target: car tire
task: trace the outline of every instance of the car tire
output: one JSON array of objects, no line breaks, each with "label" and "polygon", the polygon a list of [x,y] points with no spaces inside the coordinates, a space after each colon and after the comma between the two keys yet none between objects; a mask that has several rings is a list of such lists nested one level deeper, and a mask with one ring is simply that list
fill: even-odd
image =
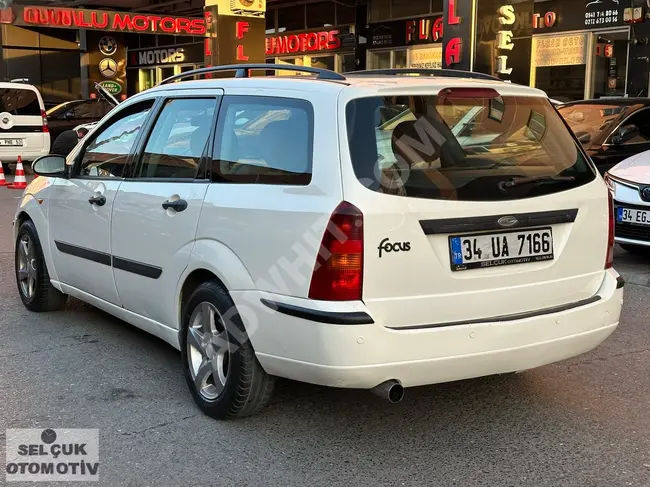
[{"label": "car tire", "polygon": [[273,390],[274,378],[265,372],[256,357],[240,316],[230,296],[218,281],[209,281],[199,286],[191,295],[183,307],[181,332],[179,338],[183,371],[187,384],[196,403],[205,414],[216,419],[229,419],[256,414],[268,404]]},{"label": "car tire", "polygon": [[624,244],[620,244],[621,248],[623,248],[626,252],[631,253],[637,255],[641,255],[650,256],[650,248],[644,246],[638,245]]},{"label": "car tire", "polygon": [[15,248],[15,273],[18,290],[22,301],[26,308],[35,312],[53,311],[62,309],[65,305],[67,296],[52,285],[36,229],[32,221],[27,220],[20,226],[17,236]]}]

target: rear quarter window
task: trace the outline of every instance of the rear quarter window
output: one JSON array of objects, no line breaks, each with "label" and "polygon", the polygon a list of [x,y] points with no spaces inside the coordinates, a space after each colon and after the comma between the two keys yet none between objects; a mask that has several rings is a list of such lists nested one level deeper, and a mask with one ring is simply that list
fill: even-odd
[{"label": "rear quarter window", "polygon": [[371,190],[399,196],[447,200],[488,201],[522,199],[570,189],[594,180],[595,172],[578,147],[562,120],[548,100],[543,98],[520,96],[500,96],[490,89],[490,96],[471,95],[370,97],[353,100],[346,107],[349,150],[355,173],[360,182]]},{"label": "rear quarter window", "polygon": [[224,183],[294,185],[309,185],[312,177],[313,147],[313,107],[308,101],[288,98],[241,96],[225,96],[219,114],[217,129],[217,137],[211,172],[213,181]]},{"label": "rear quarter window", "polygon": [[41,108],[36,91],[28,89],[5,88],[0,90],[0,112],[6,112],[18,116],[41,116]]}]

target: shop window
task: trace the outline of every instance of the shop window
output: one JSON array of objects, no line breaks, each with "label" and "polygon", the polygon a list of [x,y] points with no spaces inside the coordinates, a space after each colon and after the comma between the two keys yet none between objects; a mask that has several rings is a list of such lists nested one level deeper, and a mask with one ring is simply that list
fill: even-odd
[{"label": "shop window", "polygon": [[406,17],[425,14],[429,13],[430,6],[428,2],[408,0],[392,0],[392,11],[391,16],[394,18]]},{"label": "shop window", "polygon": [[315,68],[325,69],[332,70],[332,71],[336,70],[335,63],[335,56],[321,56],[317,57],[311,57],[311,66]]},{"label": "shop window", "polygon": [[278,9],[278,32],[301,30],[305,29],[305,5],[297,6]]},{"label": "shop window", "polygon": [[355,71],[357,69],[356,62],[356,56],[353,54],[346,54],[340,57],[342,57],[342,71],[343,73]]},{"label": "shop window", "polygon": [[306,6],[307,28],[329,27],[335,25],[335,3],[327,1],[323,2],[308,4]]},{"label": "shop window", "polygon": [[336,25],[354,24],[356,19],[356,10],[354,6],[350,6],[337,3],[336,6]]},{"label": "shop window", "polygon": [[374,0],[370,3],[369,10],[369,21],[374,22],[381,21],[390,19],[391,15],[391,0]]},{"label": "shop window", "polygon": [[443,0],[432,0],[431,7],[432,5],[431,12],[434,13],[442,13],[444,8],[444,4]]},{"label": "shop window", "polygon": [[407,66],[407,51],[405,50],[397,50],[399,51],[394,51],[393,68],[406,68]]},{"label": "shop window", "polygon": [[269,9],[271,10],[267,10],[265,17],[266,24],[265,31],[266,34],[271,34],[275,33],[276,29],[275,22],[276,14],[276,10],[274,9]]}]

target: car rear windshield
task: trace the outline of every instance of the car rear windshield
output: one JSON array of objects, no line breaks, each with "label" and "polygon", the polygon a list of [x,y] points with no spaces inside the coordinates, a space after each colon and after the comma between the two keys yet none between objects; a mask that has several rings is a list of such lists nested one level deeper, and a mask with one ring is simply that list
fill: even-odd
[{"label": "car rear windshield", "polygon": [[595,172],[583,156],[565,124],[547,99],[527,96],[501,96],[491,90],[480,93],[457,90],[446,92],[445,96],[399,96],[360,98],[347,103],[346,113],[350,153],[355,173],[360,182],[370,189],[390,195],[445,200],[488,201],[522,199],[568,190],[594,180]]},{"label": "car rear windshield", "polygon": [[21,89],[7,88],[5,89],[0,89],[0,112],[7,112],[13,115],[24,116],[41,116],[41,108],[35,91],[27,89]]}]

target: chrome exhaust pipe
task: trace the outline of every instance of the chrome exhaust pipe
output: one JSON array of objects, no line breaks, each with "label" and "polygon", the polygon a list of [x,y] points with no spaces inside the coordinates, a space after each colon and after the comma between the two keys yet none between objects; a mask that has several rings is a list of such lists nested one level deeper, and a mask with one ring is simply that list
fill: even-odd
[{"label": "chrome exhaust pipe", "polygon": [[392,403],[398,403],[403,399],[404,395],[404,389],[399,380],[393,379],[384,382],[371,389],[371,392],[376,395],[383,399],[385,399]]}]

